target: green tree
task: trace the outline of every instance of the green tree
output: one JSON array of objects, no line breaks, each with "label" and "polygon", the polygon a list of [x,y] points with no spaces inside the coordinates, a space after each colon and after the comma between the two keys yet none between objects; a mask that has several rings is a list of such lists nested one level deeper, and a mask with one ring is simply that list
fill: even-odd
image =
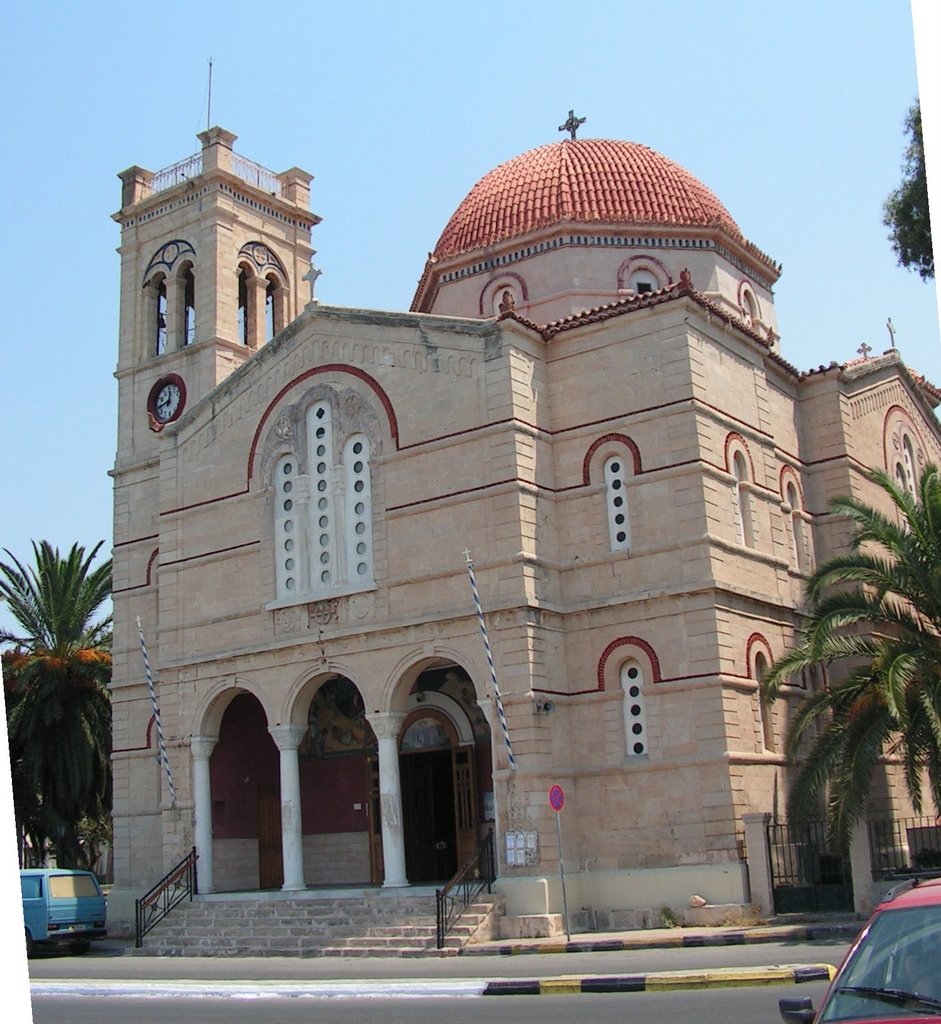
[{"label": "green tree", "polygon": [[923,280],[934,279],[934,266],[920,103],[916,102],[909,111],[905,121],[905,129],[909,139],[905,152],[902,170],[903,176],[900,186],[889,195],[884,204],[883,224],[891,229],[889,237],[900,265],[917,271]]},{"label": "green tree", "polygon": [[105,820],[110,812],[111,782],[110,770],[111,714],[108,686],[111,674],[111,615],[98,615],[111,592],[111,559],[92,567],[102,541],[86,556],[84,548],[75,544],[64,557],[47,542],[33,543],[34,565],[26,567],[7,550],[10,562],[0,562],[0,591],[21,631],[0,630],[0,642],[14,645],[2,655],[14,792],[14,809],[19,829],[36,842],[53,839],[59,863],[65,866],[86,865],[93,852],[80,842],[84,822]]},{"label": "green tree", "polygon": [[906,787],[917,812],[924,810],[926,788],[936,810],[941,810],[941,474],[930,465],[919,479],[916,495],[880,471],[870,475],[891,500],[894,514],[886,514],[853,497],[841,497],[831,501],[830,513],[850,518],[856,530],[849,550],[820,565],[807,584],[808,614],[796,646],[773,665],[762,682],[762,700],[768,704],[779,696],[783,683],[812,667],[833,668],[834,679],[799,703],[789,727],[786,752],[797,772],[788,807],[789,819],[798,825],[815,816],[825,802],[829,836],[845,848],[856,823],[862,819],[874,773],[887,755],[900,759]]}]

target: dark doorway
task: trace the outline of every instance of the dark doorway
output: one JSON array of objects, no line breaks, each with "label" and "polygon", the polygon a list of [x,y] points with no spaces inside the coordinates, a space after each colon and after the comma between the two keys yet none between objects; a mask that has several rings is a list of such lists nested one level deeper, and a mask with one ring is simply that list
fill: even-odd
[{"label": "dark doorway", "polygon": [[457,870],[457,853],[455,839],[455,823],[453,757],[450,748],[427,752],[403,754],[400,758],[400,767],[406,851],[406,872],[411,884],[450,880]]}]

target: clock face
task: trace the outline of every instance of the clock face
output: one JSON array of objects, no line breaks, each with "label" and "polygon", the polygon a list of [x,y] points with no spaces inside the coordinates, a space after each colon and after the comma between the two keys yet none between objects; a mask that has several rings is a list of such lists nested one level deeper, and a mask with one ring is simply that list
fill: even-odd
[{"label": "clock face", "polygon": [[186,392],[182,378],[174,374],[160,379],[151,390],[147,405],[148,411],[151,421],[151,428],[158,431],[181,415],[185,404]]},{"label": "clock face", "polygon": [[174,382],[167,382],[158,390],[155,401],[155,414],[157,419],[165,423],[170,421],[180,407],[181,393],[179,386]]}]

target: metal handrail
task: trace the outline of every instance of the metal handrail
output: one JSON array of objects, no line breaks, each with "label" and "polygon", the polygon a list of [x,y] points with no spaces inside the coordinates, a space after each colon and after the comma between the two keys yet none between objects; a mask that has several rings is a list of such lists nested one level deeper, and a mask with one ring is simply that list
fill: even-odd
[{"label": "metal handrail", "polygon": [[167,916],[174,907],[187,898],[191,900],[197,892],[197,873],[196,864],[198,856],[195,845],[189,853],[142,897],[135,900],[135,948],[141,948],[143,938],[152,928]]},{"label": "metal handrail", "polygon": [[467,908],[485,887],[488,893],[492,892],[492,885],[496,877],[496,862],[493,830],[491,829],[470,858],[443,888],[436,890],[437,948],[442,949],[447,934]]}]

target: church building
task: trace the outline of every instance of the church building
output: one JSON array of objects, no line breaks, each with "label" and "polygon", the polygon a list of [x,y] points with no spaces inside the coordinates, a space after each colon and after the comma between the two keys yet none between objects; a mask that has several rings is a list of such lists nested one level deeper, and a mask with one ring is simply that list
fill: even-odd
[{"label": "church building", "polygon": [[[157,174],[136,166],[121,174],[119,417],[114,475],[113,921],[131,920],[134,901],[195,845],[201,894],[355,886],[405,889],[449,880],[492,829],[508,916],[543,915],[560,911],[558,817],[570,906],[596,913],[683,904],[691,892],[715,904],[750,902],[743,819],[784,810],[789,782],[781,745],[791,705],[822,679],[799,679],[771,710],[759,705],[758,680],[799,628],[805,576],[846,541],[847,525],[826,515],[830,497],[850,493],[879,502],[865,470],[877,466],[911,487],[925,463],[941,463],[940,391],[906,367],[895,349],[803,373],[786,361],[773,301],[781,266],[746,238],[720,198],[669,158],[635,142],[577,138],[574,119],[568,136],[512,158],[483,177],[454,211],[423,268],[408,312],[330,306],[316,299],[309,174],[297,167],[276,174],[235,152],[235,135],[217,127],[201,133],[199,153]],[[145,636],[155,699],[151,699],[139,636]],[[551,786],[565,794],[561,811],[549,805]]]}]

